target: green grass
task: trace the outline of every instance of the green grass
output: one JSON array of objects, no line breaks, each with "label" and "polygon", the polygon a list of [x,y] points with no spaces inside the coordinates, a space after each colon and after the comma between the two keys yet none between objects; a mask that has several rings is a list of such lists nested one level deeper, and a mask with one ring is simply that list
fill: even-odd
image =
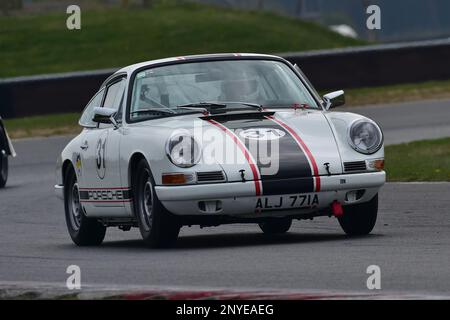
[{"label": "green grass", "polygon": [[450,181],[450,137],[445,139],[429,140],[391,146],[387,146],[385,150],[386,170],[389,181]]},{"label": "green grass", "polygon": [[67,14],[31,15],[0,17],[0,78],[25,75],[119,67],[146,60],[171,56],[219,52],[249,52],[272,53],[341,47],[364,44],[365,42],[344,37],[315,24],[264,12],[245,12],[191,3],[183,3],[172,1],[159,1],[155,7],[147,10],[130,8],[124,9],[82,10],[82,29],[78,31],[69,31],[66,27]]},{"label": "green grass", "polygon": [[67,114],[62,114],[39,116],[21,118],[9,119],[4,120],[9,136],[14,139],[32,137],[38,137],[69,134],[75,134],[81,132],[81,127],[77,124],[81,114],[75,113],[69,113]]},{"label": "green grass", "polygon": [[347,105],[352,106],[357,106],[371,104],[390,103],[421,100],[450,98],[450,80],[444,81],[431,81],[422,83],[408,84],[403,84],[379,87],[351,89],[345,90]]}]

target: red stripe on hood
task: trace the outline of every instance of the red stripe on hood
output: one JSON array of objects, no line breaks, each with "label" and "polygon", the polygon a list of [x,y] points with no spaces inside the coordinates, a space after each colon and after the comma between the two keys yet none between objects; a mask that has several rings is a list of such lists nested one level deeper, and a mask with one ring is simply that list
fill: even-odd
[{"label": "red stripe on hood", "polygon": [[261,185],[260,176],[258,168],[252,157],[247,149],[240,139],[230,130],[226,127],[219,123],[211,119],[209,119],[205,121],[207,121],[213,125],[219,128],[232,138],[233,140],[239,147],[244,154],[245,157],[249,164],[253,174],[254,179],[256,196],[260,196],[262,194],[262,190]]}]

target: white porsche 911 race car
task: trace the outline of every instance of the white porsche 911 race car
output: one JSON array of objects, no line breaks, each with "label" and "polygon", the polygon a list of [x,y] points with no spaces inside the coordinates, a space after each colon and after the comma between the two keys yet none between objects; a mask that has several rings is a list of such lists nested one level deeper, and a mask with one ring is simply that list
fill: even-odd
[{"label": "white porsche 911 race car", "polygon": [[71,238],[78,245],[96,245],[103,241],[107,227],[116,226],[125,231],[138,226],[145,242],[152,247],[164,247],[174,243],[183,225],[215,226],[228,223],[258,223],[264,233],[270,234],[287,232],[293,219],[311,219],[317,216],[335,216],[348,235],[361,235],[370,233],[376,223],[379,189],[385,183],[383,133],[374,121],[357,114],[328,111],[345,103],[343,91],[332,92],[321,98],[298,67],[279,57],[255,54],[217,54],[172,58],[141,63],[121,69],[106,80],[84,110],[79,123],[85,129],[68,144],[57,161],[56,194],[64,200],[66,221]]},{"label": "white porsche 911 race car", "polygon": [[4,125],[1,116],[0,119],[0,188],[4,188],[8,179],[9,168],[8,163],[8,157],[16,155],[11,141],[7,133],[6,129]]}]

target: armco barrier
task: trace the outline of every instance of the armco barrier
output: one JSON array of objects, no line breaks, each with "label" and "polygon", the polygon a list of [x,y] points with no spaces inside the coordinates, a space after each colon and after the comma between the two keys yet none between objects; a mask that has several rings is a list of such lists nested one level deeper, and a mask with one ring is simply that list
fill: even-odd
[{"label": "armco barrier", "polygon": [[[318,89],[339,89],[407,83],[435,80],[450,79],[450,39],[399,44],[379,45],[351,48],[315,51],[300,53],[285,53],[280,55],[292,62],[298,64]],[[103,81],[115,70],[106,70],[39,76],[23,77],[0,80],[0,115],[7,118],[54,113],[77,112],[81,111]]]},{"label": "armco barrier", "polygon": [[57,113],[78,112],[82,110],[104,80],[116,70],[102,70],[100,71],[95,71],[39,76],[23,77],[0,80],[0,114],[4,118],[22,117],[27,116]]},{"label": "armco barrier", "polygon": [[284,53],[282,56],[290,61],[299,65],[310,80],[318,89],[340,89],[388,85],[404,83],[412,83],[433,80],[443,80],[450,79],[450,39],[444,40],[425,41],[399,44],[377,45],[363,47],[313,51],[297,54]]}]

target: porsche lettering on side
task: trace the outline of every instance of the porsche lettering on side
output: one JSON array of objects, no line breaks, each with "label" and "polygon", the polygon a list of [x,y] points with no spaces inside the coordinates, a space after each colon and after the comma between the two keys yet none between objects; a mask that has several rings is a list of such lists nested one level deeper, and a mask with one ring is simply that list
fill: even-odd
[{"label": "porsche lettering on side", "polygon": [[4,188],[7,182],[9,170],[8,163],[8,157],[11,156],[15,158],[16,154],[11,141],[7,133],[6,129],[4,125],[1,116],[0,119],[0,188]]},{"label": "porsche lettering on side", "polygon": [[343,90],[320,97],[298,67],[279,57],[259,54],[217,54],[164,59],[137,64],[121,69],[106,80],[86,107],[80,119],[83,131],[66,146],[58,159],[56,192],[64,202],[68,232],[77,245],[96,245],[103,241],[107,227],[117,226],[125,231],[137,226],[148,246],[159,247],[174,245],[181,227],[190,225],[213,226],[229,223],[256,223],[267,234],[288,232],[293,219],[310,219],[320,216],[336,216],[345,233],[352,235],[370,234],[376,222],[379,190],[385,182],[383,136],[381,129],[374,121],[357,114],[329,111],[345,102]]}]

